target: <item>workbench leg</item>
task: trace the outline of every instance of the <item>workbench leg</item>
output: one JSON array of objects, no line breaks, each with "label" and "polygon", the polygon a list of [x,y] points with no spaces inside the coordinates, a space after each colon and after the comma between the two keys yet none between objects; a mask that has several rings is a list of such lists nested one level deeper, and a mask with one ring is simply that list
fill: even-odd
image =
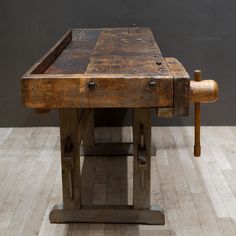
[{"label": "workbench leg", "polygon": [[130,223],[153,224],[165,224],[165,218],[162,210],[157,206],[150,206],[150,175],[151,153],[151,113],[150,109],[134,109],[134,125],[133,123],[134,137],[134,197],[133,206],[112,206],[107,205],[87,206],[82,206],[80,199],[80,163],[79,146],[86,132],[87,121],[89,120],[90,110],[86,109],[79,115],[78,109],[64,109],[60,111],[61,154],[62,152],[62,170],[63,192],[63,205],[55,205],[49,216],[51,223],[89,222],[112,223]]},{"label": "workbench leg", "polygon": [[94,109],[91,108],[90,111],[90,115],[88,120],[87,123],[86,133],[85,133],[83,141],[83,145],[94,145],[95,143],[95,128],[94,113]]},{"label": "workbench leg", "polygon": [[80,208],[81,197],[80,190],[80,161],[79,138],[79,110],[77,109],[65,108],[67,109],[60,109],[59,113],[60,121],[60,131],[61,153],[62,180],[63,196],[63,205],[64,209],[76,209]]},{"label": "workbench leg", "polygon": [[133,204],[135,209],[146,209],[150,208],[150,182],[151,148],[151,109],[145,108],[146,109],[133,109],[133,135],[134,149],[133,172]]}]

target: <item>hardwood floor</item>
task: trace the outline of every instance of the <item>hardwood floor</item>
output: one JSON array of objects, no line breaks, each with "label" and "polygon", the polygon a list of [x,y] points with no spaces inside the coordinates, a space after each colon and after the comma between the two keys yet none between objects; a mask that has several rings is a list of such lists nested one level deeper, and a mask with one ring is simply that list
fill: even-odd
[{"label": "hardwood floor", "polygon": [[[152,160],[151,203],[157,203],[166,210],[166,226],[106,224],[49,224],[48,215],[53,205],[61,202],[61,180],[59,142],[59,128],[0,128],[0,236],[16,235],[29,236],[38,235],[42,236],[103,235],[149,235],[153,236],[198,235],[220,235],[229,236],[236,235],[236,127],[202,127],[202,158],[193,158],[193,127],[157,127],[152,129],[153,141],[157,148],[157,155]],[[86,157],[82,162],[81,168],[83,193],[82,197],[83,203],[106,204],[132,204],[132,157]],[[116,128],[112,130],[96,129],[96,139],[100,141],[121,141],[121,133],[124,141],[131,141],[131,130],[127,128]]]}]

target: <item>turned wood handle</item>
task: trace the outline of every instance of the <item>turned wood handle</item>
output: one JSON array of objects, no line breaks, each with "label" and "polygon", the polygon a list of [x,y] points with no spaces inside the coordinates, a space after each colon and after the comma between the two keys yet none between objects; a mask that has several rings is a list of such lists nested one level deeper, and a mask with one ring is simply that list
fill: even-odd
[{"label": "turned wood handle", "polygon": [[206,80],[200,81],[196,80],[197,77],[197,79],[202,76],[198,74],[201,74],[201,72],[199,71],[195,71],[195,81],[190,81],[190,92],[189,96],[190,102],[197,103],[212,103],[216,101],[218,97],[218,85],[216,81],[212,80]]},{"label": "turned wood handle", "polygon": [[218,97],[218,86],[215,80],[206,80],[202,81],[201,76],[201,71],[197,69],[194,73],[194,81],[190,81],[190,97],[189,95],[190,102],[194,102],[195,110],[195,115],[194,113],[195,121],[195,126],[194,147],[194,156],[199,157],[201,154],[200,130],[201,120],[201,103],[212,103],[216,101]]},{"label": "turned wood handle", "polygon": [[[194,138],[194,155],[195,157],[199,157],[201,155],[201,151],[200,134],[201,116],[201,108],[200,103],[198,100],[196,103],[196,96],[194,97],[193,95],[193,100],[195,103],[195,109],[194,118],[195,126],[194,133],[195,131]],[[196,89],[200,94],[200,91],[206,91],[202,89],[196,88],[196,87],[191,89],[191,82],[195,82],[195,86],[202,83],[201,80],[201,72],[200,70],[196,70],[194,73],[194,80],[196,81],[191,81],[190,84],[190,91],[192,90],[193,93],[191,94],[196,94]],[[200,96],[197,96],[197,98],[200,98]],[[208,89],[207,90],[208,92]]]}]

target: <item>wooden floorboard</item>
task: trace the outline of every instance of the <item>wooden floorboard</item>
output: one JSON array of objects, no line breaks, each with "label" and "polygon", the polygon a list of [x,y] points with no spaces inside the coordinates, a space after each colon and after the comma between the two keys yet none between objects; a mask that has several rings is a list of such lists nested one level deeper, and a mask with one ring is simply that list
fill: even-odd
[{"label": "wooden floorboard", "polygon": [[[159,235],[163,236],[188,235],[222,235],[226,236],[236,235],[236,127],[202,127],[202,158],[193,157],[193,127],[156,127],[152,129],[153,141],[157,149],[157,157],[152,157],[151,204],[158,204],[165,209],[166,217],[166,225],[160,226],[116,224],[50,224],[48,216],[53,205],[60,204],[62,199],[59,140],[59,128],[0,128],[0,236],[17,235],[27,236],[38,235],[42,236],[105,235]],[[84,203],[109,204],[132,204],[132,158],[120,157],[81,157],[81,163],[82,177],[84,193],[82,199]],[[131,141],[131,128],[102,129],[98,128],[95,135],[98,142],[111,142]]]}]

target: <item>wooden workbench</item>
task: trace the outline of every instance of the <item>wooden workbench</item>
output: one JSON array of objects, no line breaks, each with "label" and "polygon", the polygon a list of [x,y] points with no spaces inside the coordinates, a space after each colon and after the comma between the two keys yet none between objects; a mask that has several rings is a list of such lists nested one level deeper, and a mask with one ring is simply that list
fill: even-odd
[{"label": "wooden workbench", "polygon": [[[155,109],[158,117],[188,116],[189,100],[191,95],[190,88],[189,75],[181,64],[174,58],[164,58],[154,39],[152,32],[149,28],[130,27],[130,28],[75,29],[68,31],[55,46],[24,75],[22,81],[22,98],[24,106],[36,109],[37,113],[43,113],[53,109],[59,109],[60,121],[61,156],[63,192],[63,205],[56,205],[50,213],[50,221],[54,223],[77,222],[99,222],[165,224],[164,212],[157,206],[150,206],[151,133],[151,109]],[[134,155],[133,166],[133,206],[87,206],[81,204],[80,163],[80,153],[87,155]],[[93,108],[132,108],[133,114],[133,143],[131,147],[124,144],[112,147],[95,144],[94,139],[94,119]]]}]

